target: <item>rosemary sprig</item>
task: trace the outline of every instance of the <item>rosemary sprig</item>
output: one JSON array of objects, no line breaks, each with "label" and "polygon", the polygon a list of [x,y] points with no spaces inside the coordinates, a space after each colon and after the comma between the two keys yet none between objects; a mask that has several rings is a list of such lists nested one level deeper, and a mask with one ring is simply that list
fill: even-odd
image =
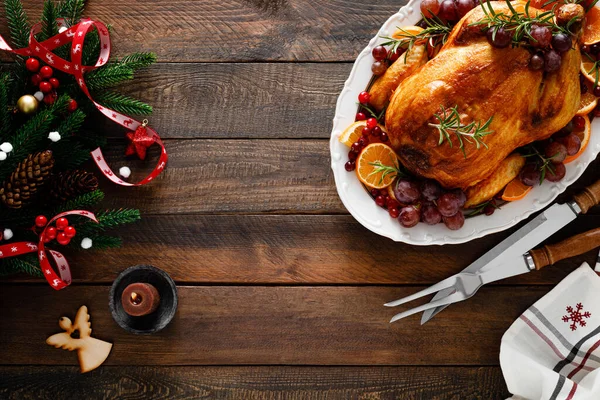
[{"label": "rosemary sprig", "polygon": [[591,75],[593,74],[595,80],[594,83],[594,88],[598,86],[600,75],[600,61],[596,60],[595,57],[594,57],[587,53],[583,52],[582,53],[583,55],[590,60],[593,64],[589,71],[586,72]]},{"label": "rosemary sprig", "polygon": [[397,38],[386,36],[380,36],[387,41],[381,44],[383,46],[391,46],[389,52],[396,52],[399,47],[406,47],[406,51],[404,55],[404,62],[406,62],[409,51],[418,43],[424,43],[430,40],[434,40],[432,44],[434,47],[440,44],[444,44],[452,28],[446,23],[436,16],[430,18],[426,17],[422,13],[422,18],[426,26],[423,30],[415,34],[407,31],[399,27],[397,28],[403,33],[403,37]]},{"label": "rosemary sprig", "polygon": [[549,27],[553,35],[560,32],[570,35],[573,35],[569,28],[580,20],[577,16],[572,19],[564,26],[557,25],[554,19],[554,10],[549,10],[538,14],[534,16],[529,16],[530,1],[527,1],[523,12],[516,11],[511,2],[506,0],[510,13],[496,12],[493,8],[489,0],[481,5],[482,9],[485,13],[485,17],[478,21],[471,23],[470,26],[482,26],[482,31],[486,31],[494,27],[493,40],[498,29],[501,28],[512,34],[512,46],[515,47],[522,45],[525,40],[536,42],[537,41],[531,34],[531,29],[533,25]]},{"label": "rosemary sprig", "polygon": [[479,150],[482,145],[486,148],[489,148],[482,140],[482,138],[494,132],[489,127],[494,117],[491,117],[484,123],[473,121],[466,125],[462,124],[459,111],[457,106],[448,109],[440,105],[440,112],[433,115],[440,122],[436,124],[430,122],[428,126],[435,127],[439,132],[439,140],[438,145],[441,145],[445,140],[449,143],[450,147],[454,147],[450,136],[454,135],[458,138],[459,147],[466,159],[465,142],[474,143]]},{"label": "rosemary sprig", "polygon": [[530,157],[534,157],[538,158],[538,162],[540,174],[540,184],[542,184],[548,171],[554,175],[555,173],[554,165],[552,160],[556,155],[556,154],[551,157],[546,157],[532,144],[525,146],[522,149],[526,151],[524,155],[522,152],[522,156],[527,158]]},{"label": "rosemary sprig", "polygon": [[387,104],[378,114],[369,104],[365,104],[357,103],[360,109],[360,107],[361,107],[368,112],[370,116],[374,118],[380,123],[382,123],[384,119],[387,108]]},{"label": "rosemary sprig", "polygon": [[486,208],[490,205],[494,207],[496,209],[500,209],[500,205],[494,200],[496,199],[491,199],[487,201],[480,204],[473,208],[470,212],[465,215],[466,218],[470,218],[484,213]]},{"label": "rosemary sprig", "polygon": [[376,168],[368,175],[371,176],[379,173],[383,173],[380,178],[379,184],[382,184],[385,178],[391,174],[393,174],[393,179],[400,177],[407,177],[407,174],[401,170],[398,164],[393,166],[385,165],[379,161],[371,162],[368,164]]}]

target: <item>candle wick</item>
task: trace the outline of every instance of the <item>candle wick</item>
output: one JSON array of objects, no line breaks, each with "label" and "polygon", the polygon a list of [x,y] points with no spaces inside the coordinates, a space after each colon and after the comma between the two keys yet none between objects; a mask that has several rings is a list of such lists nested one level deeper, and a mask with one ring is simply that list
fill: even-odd
[{"label": "candle wick", "polygon": [[132,292],[130,298],[131,303],[135,305],[139,305],[142,301],[142,297],[137,293],[136,292]]}]

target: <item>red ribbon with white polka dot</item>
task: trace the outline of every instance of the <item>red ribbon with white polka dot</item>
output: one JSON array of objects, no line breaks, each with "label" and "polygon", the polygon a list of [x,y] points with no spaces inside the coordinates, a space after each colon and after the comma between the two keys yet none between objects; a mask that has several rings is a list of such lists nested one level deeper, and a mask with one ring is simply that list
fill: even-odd
[{"label": "red ribbon with white polka dot", "polygon": [[[34,56],[56,69],[74,76],[80,88],[101,113],[113,121],[122,126],[135,131],[142,123],[126,115],[104,107],[93,100],[85,83],[84,74],[105,65],[108,61],[111,49],[110,37],[107,27],[101,22],[83,18],[79,23],[40,43],[36,40],[35,35],[41,31],[42,27],[41,23],[35,24],[30,31],[29,47],[20,49],[12,49],[0,35],[0,49],[24,56]],[[116,176],[107,163],[100,148],[95,149],[91,153],[94,160],[104,175],[113,182],[125,186],[139,186],[148,183],[161,173],[165,168],[168,158],[165,147],[157,132],[146,126],[147,133],[161,148],[161,153],[155,168],[147,177],[136,183],[126,182]],[[99,57],[94,66],[83,66],[82,61],[82,51],[86,34],[93,28],[97,29],[100,40],[100,52]],[[65,60],[52,52],[55,49],[71,42],[71,61]],[[66,27],[64,19],[57,19],[58,27]]]},{"label": "red ribbon with white polka dot", "polygon": [[48,259],[48,255],[46,252],[43,239],[47,228],[59,218],[71,215],[76,215],[86,217],[97,223],[98,222],[94,214],[88,211],[82,210],[74,210],[61,213],[52,218],[40,234],[38,244],[31,242],[19,242],[2,245],[0,247],[0,259],[18,256],[25,254],[36,252],[37,254],[41,269],[45,278],[53,289],[60,290],[71,284],[71,273],[69,265],[65,257],[60,252],[48,249],[48,252],[54,261],[58,271],[58,275],[53,268]]}]

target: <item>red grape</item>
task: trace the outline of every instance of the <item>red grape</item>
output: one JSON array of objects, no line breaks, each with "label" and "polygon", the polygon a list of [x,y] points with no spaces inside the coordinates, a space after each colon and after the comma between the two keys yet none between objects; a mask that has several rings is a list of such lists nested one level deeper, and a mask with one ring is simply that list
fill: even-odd
[{"label": "red grape", "polygon": [[573,127],[574,129],[573,123],[572,121],[568,121],[570,122],[564,127],[553,135],[555,137],[563,137],[567,136],[573,132]]},{"label": "red grape", "polygon": [[551,43],[553,48],[557,51],[561,53],[563,53],[571,49],[572,45],[572,40],[570,36],[564,33],[558,33],[552,37],[552,39]]},{"label": "red grape", "polygon": [[532,56],[529,63],[529,65],[530,69],[534,70],[538,70],[543,69],[544,65],[544,59],[543,55],[537,54],[537,53],[533,55]]},{"label": "red grape", "polygon": [[467,201],[466,195],[462,190],[458,189],[455,189],[451,192],[454,193],[456,195],[459,200],[459,207],[463,207],[466,202],[466,199]]},{"label": "red grape", "polygon": [[387,56],[387,51],[385,47],[381,46],[376,46],[372,51],[373,58],[378,61],[386,60]]},{"label": "red grape", "polygon": [[421,194],[419,187],[415,182],[404,179],[399,179],[394,188],[394,195],[398,201],[402,203],[409,204],[414,202],[418,200]]},{"label": "red grape", "polygon": [[438,0],[422,0],[420,7],[421,13],[427,18],[431,18],[438,14],[440,7]]},{"label": "red grape", "polygon": [[574,129],[581,130],[583,130],[585,126],[585,119],[581,116],[577,115],[575,116],[574,116],[572,120]]},{"label": "red grape", "polygon": [[566,146],[557,141],[553,141],[546,146],[544,151],[546,158],[551,158],[553,163],[562,163],[567,156],[567,150]]},{"label": "red grape", "polygon": [[566,169],[564,164],[560,163],[561,164],[553,164],[552,166],[552,170],[548,169],[546,172],[545,176],[545,180],[552,182],[557,182],[563,179],[566,173]]},{"label": "red grape", "polygon": [[385,73],[387,69],[387,65],[385,62],[379,61],[375,61],[372,65],[371,69],[373,74],[377,76],[381,75]]},{"label": "red grape", "polygon": [[465,16],[468,12],[472,10],[475,6],[476,5],[474,0],[456,0],[456,5],[457,11],[459,18],[461,18]]},{"label": "red grape", "polygon": [[455,4],[453,0],[443,0],[440,5],[439,14],[442,18],[448,21],[456,21],[459,19],[457,9]]},{"label": "red grape", "polygon": [[567,154],[568,156],[572,156],[578,153],[581,147],[581,140],[577,135],[573,134],[570,134],[566,136],[558,139],[557,140],[565,146],[567,150]]},{"label": "red grape", "polygon": [[437,208],[433,205],[426,205],[422,207],[421,215],[422,221],[430,225],[434,225],[440,223],[442,219],[442,216]]},{"label": "red grape", "polygon": [[497,48],[505,48],[509,46],[512,41],[512,37],[511,33],[507,31],[502,27],[492,26],[487,32],[487,38],[489,43],[493,46]]},{"label": "red grape", "polygon": [[398,219],[402,226],[407,227],[412,227],[416,225],[420,220],[420,210],[414,206],[410,205],[402,208],[399,215]]},{"label": "red grape", "polygon": [[549,46],[551,42],[552,38],[552,34],[549,28],[545,26],[533,25],[531,27],[530,34],[533,39],[530,39],[530,45],[541,48],[545,48]]},{"label": "red grape", "polygon": [[453,230],[457,230],[461,228],[464,224],[465,219],[463,213],[459,211],[454,215],[447,217],[443,217],[444,224],[445,224],[448,229]]},{"label": "red grape", "polygon": [[540,182],[541,174],[539,169],[536,164],[528,164],[520,171],[520,179],[522,183],[528,186],[537,186]]},{"label": "red grape", "polygon": [[437,201],[438,209],[442,216],[446,216],[448,217],[454,215],[459,211],[461,199],[457,197],[455,193],[448,192],[441,195]]},{"label": "red grape", "polygon": [[434,201],[440,196],[441,192],[441,187],[436,181],[432,180],[425,180],[421,182],[420,188],[423,198],[428,201]]},{"label": "red grape", "polygon": [[549,50],[545,55],[545,59],[544,70],[547,72],[551,73],[556,71],[560,68],[561,62],[561,58],[560,54],[553,50]]}]

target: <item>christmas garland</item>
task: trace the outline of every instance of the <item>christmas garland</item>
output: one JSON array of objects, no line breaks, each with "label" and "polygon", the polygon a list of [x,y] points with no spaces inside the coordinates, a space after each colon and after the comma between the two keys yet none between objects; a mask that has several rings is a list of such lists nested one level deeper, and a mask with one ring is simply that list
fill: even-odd
[{"label": "christmas garland", "polygon": [[[83,19],[85,0],[45,1],[40,25],[31,26],[20,0],[5,0],[4,5],[13,48],[26,49],[36,42],[43,48],[51,39],[57,43],[51,50],[53,55],[85,70],[85,85],[75,76],[45,63],[53,58],[44,59],[33,49],[19,53],[9,71],[0,75],[0,249],[11,249],[18,243],[32,251],[3,259],[0,251],[0,275],[22,272],[37,276],[45,275],[40,268],[43,258],[34,248],[46,248],[59,264],[52,246],[65,246],[77,249],[104,249],[121,246],[121,239],[104,232],[120,225],[137,221],[140,217],[139,211],[131,209],[95,210],[94,214],[76,210],[92,210],[104,197],[94,173],[83,166],[90,158],[91,150],[107,144],[103,136],[84,131],[86,115],[99,109],[102,113],[148,115],[153,111],[151,106],[113,91],[114,87],[133,78],[135,71],[157,61],[154,53],[135,53],[118,60],[97,62],[106,48],[102,24]],[[131,141],[127,154],[145,155],[145,148],[154,143],[162,144],[155,133],[146,136],[144,123],[128,136]],[[115,182],[132,186],[118,178],[106,167],[100,171]],[[124,116],[118,123],[127,127],[134,121]],[[101,153],[98,148],[94,153],[94,160],[100,166]],[[162,148],[160,170],[164,167],[167,154]],[[73,36],[80,31],[82,37],[76,46]],[[125,180],[129,173],[128,168],[121,168],[121,174]],[[82,26],[94,23],[98,28],[94,30]]]}]

